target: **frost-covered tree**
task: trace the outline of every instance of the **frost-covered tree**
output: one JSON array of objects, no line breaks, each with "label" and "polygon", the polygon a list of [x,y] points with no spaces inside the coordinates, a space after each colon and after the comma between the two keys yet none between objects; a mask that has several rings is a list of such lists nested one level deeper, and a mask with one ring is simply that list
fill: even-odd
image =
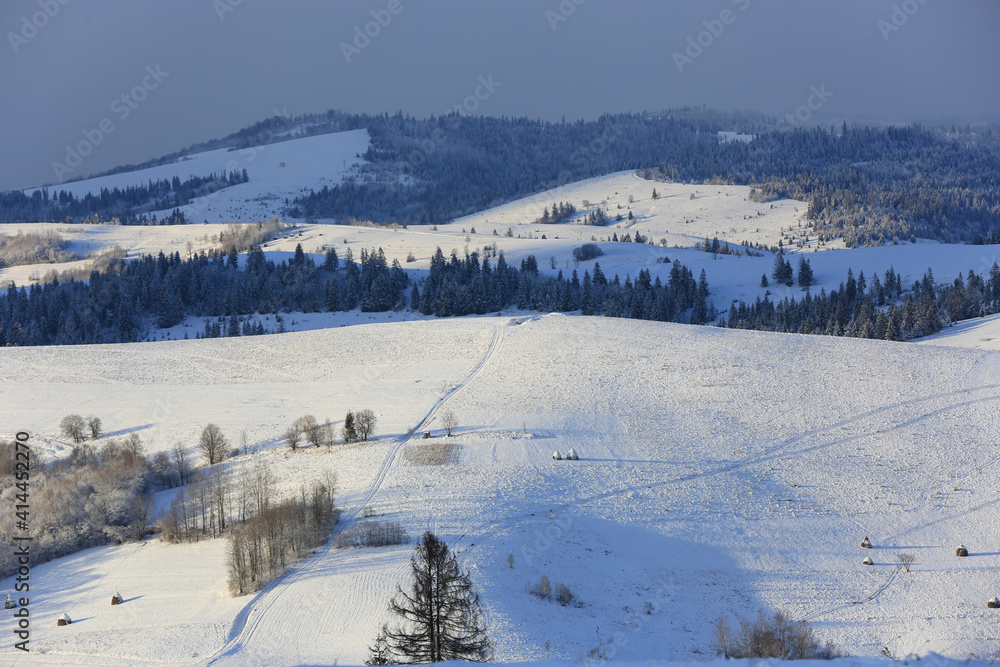
[{"label": "frost-covered tree", "polygon": [[60,428],[62,432],[67,438],[71,438],[75,442],[79,442],[84,441],[86,429],[86,423],[83,417],[77,414],[72,414],[64,417],[60,423]]}]

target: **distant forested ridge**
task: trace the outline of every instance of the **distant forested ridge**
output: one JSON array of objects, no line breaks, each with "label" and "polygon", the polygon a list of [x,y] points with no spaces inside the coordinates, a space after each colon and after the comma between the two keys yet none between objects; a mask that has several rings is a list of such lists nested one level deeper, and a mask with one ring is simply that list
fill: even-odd
[{"label": "distant forested ridge", "polygon": [[[39,188],[28,195],[21,191],[0,191],[0,223],[32,222],[107,223],[130,225],[137,224],[184,224],[187,217],[178,207],[188,204],[194,199],[249,180],[245,169],[241,172],[211,173],[203,177],[194,176],[182,182],[176,175],[171,179],[150,180],[144,185],[129,186],[125,188],[102,188],[97,195],[89,193],[81,198],[64,189]],[[157,219],[155,215],[146,215],[153,211],[163,211],[172,208],[172,212]]]},{"label": "distant forested ridge", "polygon": [[[848,246],[878,245],[920,237],[950,242],[981,242],[1000,238],[1000,128],[849,127],[783,129],[761,115],[681,109],[660,114],[625,114],[604,116],[594,122],[550,123],[531,119],[447,116],[422,121],[400,115],[352,117],[349,123],[366,126],[373,140],[360,175],[347,183],[315,191],[295,201],[288,211],[292,215],[368,219],[376,222],[439,223],[572,181],[633,168],[651,179],[752,185],[761,201],[787,196],[807,202],[814,233],[825,238],[842,235]],[[719,142],[718,131],[733,130],[755,135],[751,142]]]},{"label": "distant forested ridge", "polygon": [[[637,170],[650,179],[751,185],[760,201],[786,196],[807,202],[815,235],[825,238],[842,236],[850,247],[906,241],[918,236],[948,242],[1000,242],[1000,127],[886,127],[846,126],[818,128],[792,127],[760,114],[684,108],[657,113],[605,115],[593,121],[549,122],[524,118],[448,115],[419,120],[402,114],[349,114],[337,111],[299,116],[277,115],[223,138],[194,146],[133,168],[170,163],[189,153],[222,148],[237,149],[330,132],[367,129],[372,139],[360,172],[342,184],[310,192],[289,203],[287,214],[296,217],[328,217],[414,224],[435,224],[574,181],[622,170]],[[84,206],[70,215],[132,220],[151,210],[165,210],[190,200],[172,185],[168,193],[146,196],[140,203],[121,196],[119,208]],[[11,193],[0,193],[0,220],[55,218],[55,211],[36,210]],[[754,135],[750,141],[719,141],[720,130]]]}]

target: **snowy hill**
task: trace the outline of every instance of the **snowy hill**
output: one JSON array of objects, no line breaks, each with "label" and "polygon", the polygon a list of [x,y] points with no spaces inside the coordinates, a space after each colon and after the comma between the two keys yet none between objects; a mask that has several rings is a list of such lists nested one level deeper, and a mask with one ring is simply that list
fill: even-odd
[{"label": "snowy hill", "polygon": [[[552,315],[534,318],[474,318],[371,325],[252,338],[1,350],[2,434],[28,429],[37,454],[63,456],[70,446],[54,428],[66,413],[99,414],[111,435],[138,432],[152,452],[193,442],[202,425],[213,420],[237,443],[245,429],[250,449],[225,464],[233,471],[262,459],[272,462],[285,495],[331,468],[340,475],[338,502],[348,520],[365,508],[403,524],[413,536],[431,527],[458,550],[482,596],[501,661],[582,657],[601,644],[626,661],[709,658],[711,627],[720,612],[746,618],[763,606],[811,621],[821,636],[860,657],[940,653],[956,658],[992,653],[996,610],[987,610],[1000,560],[994,469],[1000,459],[996,381],[1000,360],[995,352],[849,339],[766,334],[624,320]],[[256,596],[227,598],[222,540],[195,545],[135,544],[97,548],[32,569],[33,654],[18,656],[18,664],[360,664],[375,633],[388,616],[386,605],[397,583],[405,583],[411,546],[341,550],[325,547]],[[348,410],[367,407],[379,414],[377,441],[290,453],[280,440],[289,422],[306,413],[338,419]],[[459,462],[442,467],[407,464],[408,429],[431,430],[436,444],[444,441],[440,416],[445,406],[458,416]],[[559,606],[525,592],[543,575],[572,589],[580,605]],[[553,461],[550,454],[573,447],[580,461]],[[911,573],[897,565],[900,552],[916,555]],[[66,628],[54,624],[64,611],[76,621]],[[108,605],[115,589],[125,596],[125,605]],[[969,558],[955,558],[958,543],[969,546]],[[867,534],[875,549],[858,547]],[[8,643],[0,655],[16,656]]]},{"label": "snowy hill", "polygon": [[89,193],[99,195],[102,188],[113,189],[145,184],[152,181],[177,177],[183,181],[192,177],[247,169],[249,181],[200,198],[181,208],[192,222],[226,223],[233,221],[254,221],[282,214],[286,198],[291,199],[313,189],[336,185],[362,161],[357,155],[365,153],[370,143],[367,129],[319,135],[240,149],[220,149],[184,156],[173,163],[53,186],[51,190],[64,190],[80,198]]}]

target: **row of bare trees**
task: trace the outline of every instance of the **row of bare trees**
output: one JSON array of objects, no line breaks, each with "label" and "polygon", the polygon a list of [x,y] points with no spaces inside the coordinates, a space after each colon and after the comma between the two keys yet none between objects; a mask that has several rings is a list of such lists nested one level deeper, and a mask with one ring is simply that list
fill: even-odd
[{"label": "row of bare trees", "polygon": [[[284,433],[284,438],[291,450],[296,451],[303,442],[314,447],[331,446],[336,443],[336,430],[328,417],[323,423],[319,423],[313,415],[308,414],[295,420]],[[364,442],[373,434],[377,423],[377,418],[374,412],[368,408],[355,412],[349,411],[345,417],[341,431],[341,435],[345,443],[360,441]]]},{"label": "row of bare trees", "polygon": [[298,497],[287,499],[254,515],[250,519],[231,530],[228,537],[229,564],[229,583],[232,593],[239,595],[256,590],[283,572],[289,561],[298,558],[327,540],[339,517],[334,501],[334,487],[331,482],[319,480],[308,486],[302,486]]}]

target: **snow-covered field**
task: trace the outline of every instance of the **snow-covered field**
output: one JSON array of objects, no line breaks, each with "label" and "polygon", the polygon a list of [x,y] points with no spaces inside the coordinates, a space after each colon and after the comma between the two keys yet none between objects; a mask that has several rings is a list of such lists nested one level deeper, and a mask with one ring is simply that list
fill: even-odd
[{"label": "snow-covered field", "polygon": [[[99,415],[110,437],[138,432],[151,453],[194,443],[203,426],[214,421],[243,452],[223,464],[231,472],[267,460],[287,495],[331,469],[339,475],[338,501],[348,522],[365,508],[405,525],[414,538],[430,527],[457,549],[481,592],[500,661],[564,664],[598,649],[625,661],[710,660],[711,627],[721,612],[736,620],[764,609],[784,609],[854,656],[906,655],[991,656],[997,649],[996,613],[985,606],[997,590],[1000,534],[994,481],[1000,456],[1000,318],[964,322],[916,344],[758,333],[615,319],[524,313],[436,321],[407,312],[375,314],[285,314],[286,335],[93,346],[0,349],[0,438],[28,430],[37,454],[59,458],[71,450],[56,426],[65,414]],[[411,546],[342,551],[325,546],[257,595],[233,599],[227,594],[224,541],[172,546],[155,541],[91,549],[32,569],[32,654],[0,644],[0,663],[51,665],[254,665],[361,664],[398,582],[406,584]],[[442,225],[403,229],[296,222],[295,232],[264,248],[276,262],[289,257],[299,242],[307,253],[380,247],[419,279],[436,248],[461,254],[495,244],[512,264],[534,254],[543,273],[592,270],[594,261],[574,263],[571,251],[584,242],[599,241],[605,275],[635,276],[641,268],[666,281],[673,259],[707,274],[715,306],[724,312],[734,299],[802,297],[800,288],[760,287],[775,257],[714,256],[692,248],[706,237],[774,245],[804,231],[804,202],[752,203],[747,187],[655,183],[625,172],[575,183]],[[286,196],[342,178],[368,146],[368,134],[359,131],[273,144],[247,153],[216,151],[140,173],[140,180],[216,172],[236,158],[251,180],[192,204],[187,214],[199,224],[170,227],[3,225],[0,234],[55,229],[81,254],[120,245],[130,255],[211,248],[228,221],[270,218]],[[835,289],[850,268],[869,277],[893,267],[908,286],[931,268],[938,282],[989,270],[1000,254],[997,246],[953,246],[922,241],[868,249],[817,248],[814,241],[788,252],[810,259],[819,288]],[[376,441],[293,453],[283,446],[283,430],[305,413],[339,422],[347,411],[365,408],[379,416]],[[444,407],[458,415],[459,462],[439,467],[407,464],[408,432],[430,430],[440,444]],[[634,217],[605,227],[533,222],[557,200]],[[525,592],[543,575],[570,588],[579,602],[563,607]],[[0,283],[25,284],[61,264],[2,269]],[[77,193],[134,182],[135,173],[66,185]],[[194,319],[152,338],[193,338],[201,323]],[[658,245],[605,241],[638,230]],[[552,451],[578,450],[580,461],[552,461]],[[901,552],[916,556],[911,573],[898,567]],[[75,620],[68,628],[54,625],[64,611]],[[968,545],[970,558],[955,558],[958,543]],[[108,604],[116,589],[126,604]],[[866,534],[876,548],[859,549]]]},{"label": "snow-covered field", "polygon": [[[937,652],[957,658],[991,655],[996,645],[995,612],[984,605],[994,591],[1000,536],[993,483],[1000,455],[997,378],[1000,360],[995,352],[860,340],[757,333],[611,319],[551,315],[531,318],[472,318],[368,325],[256,338],[0,350],[1,434],[29,430],[36,450],[57,457],[70,446],[57,433],[58,419],[70,412],[101,415],[110,434],[138,431],[153,452],[193,441],[203,424],[213,420],[237,443],[242,430],[260,450],[228,461],[233,468],[258,460],[272,461],[286,494],[329,467],[340,474],[338,502],[352,517],[363,505],[405,525],[413,536],[431,527],[458,549],[482,595],[502,661],[581,657],[602,643],[624,661],[709,659],[711,627],[719,613],[749,617],[760,607],[785,609],[855,656]],[[33,654],[17,655],[7,643],[0,654],[21,664],[359,664],[382,622],[394,586],[406,582],[410,547],[357,550],[322,549],[256,597],[226,598],[223,542],[170,546],[154,542],[97,548],[32,570]],[[377,442],[290,454],[280,443],[284,427],[304,413],[339,419],[347,410],[368,407],[380,415]],[[429,429],[440,443],[444,405],[459,417],[460,462],[442,467],[406,465],[407,428]],[[524,591],[543,575],[570,587],[580,604],[563,607]],[[551,452],[574,447],[582,457],[576,462],[551,460]],[[912,573],[896,566],[903,551],[917,556]],[[77,622],[57,629],[54,620],[65,611]],[[116,608],[107,603],[116,588],[127,600]],[[955,558],[957,544],[967,544],[970,558]],[[858,547],[867,534],[876,546],[869,552]]]}]

